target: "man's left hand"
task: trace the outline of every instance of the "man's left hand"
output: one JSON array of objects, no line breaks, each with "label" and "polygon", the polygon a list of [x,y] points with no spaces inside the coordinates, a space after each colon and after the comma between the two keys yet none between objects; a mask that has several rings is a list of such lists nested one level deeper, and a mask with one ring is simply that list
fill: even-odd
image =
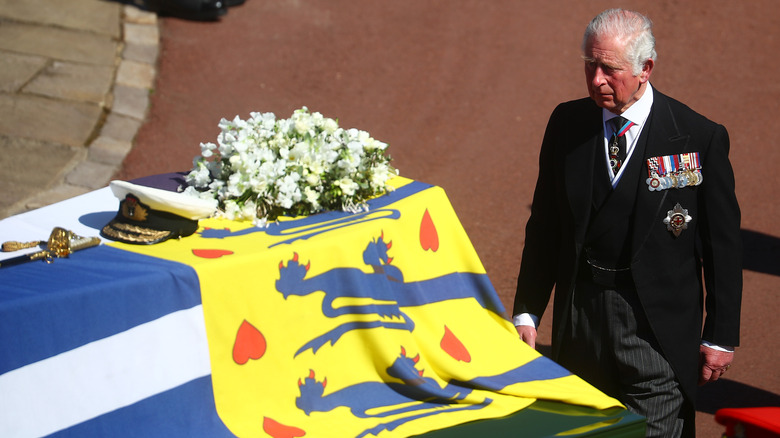
[{"label": "man's left hand", "polygon": [[721,351],[702,345],[700,347],[700,368],[699,385],[701,385],[718,380],[729,368],[733,359],[734,353],[730,352]]}]

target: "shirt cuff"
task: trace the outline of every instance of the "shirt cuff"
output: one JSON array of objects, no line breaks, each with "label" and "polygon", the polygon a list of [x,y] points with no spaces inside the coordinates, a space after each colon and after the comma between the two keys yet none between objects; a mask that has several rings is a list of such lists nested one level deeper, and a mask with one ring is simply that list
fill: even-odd
[{"label": "shirt cuff", "polygon": [[734,348],[732,347],[720,346],[709,342],[704,340],[702,340],[702,345],[706,347],[714,349],[719,351],[732,353],[734,352]]},{"label": "shirt cuff", "polygon": [[521,313],[523,314],[514,315],[513,322],[515,326],[531,326],[536,329],[538,327],[539,319],[538,317],[529,313]]}]

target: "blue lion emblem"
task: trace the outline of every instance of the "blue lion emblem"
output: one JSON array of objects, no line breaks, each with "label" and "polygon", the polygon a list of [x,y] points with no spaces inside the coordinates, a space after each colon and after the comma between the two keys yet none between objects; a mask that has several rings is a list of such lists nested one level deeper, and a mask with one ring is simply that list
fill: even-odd
[{"label": "blue lion emblem", "polygon": [[[384,242],[384,235],[369,243],[363,253],[363,261],[374,272],[366,273],[357,268],[337,268],[312,278],[306,279],[310,264],[301,265],[297,252],[285,267],[282,261],[279,266],[280,278],[276,283],[276,288],[286,299],[291,296],[305,296],[320,291],[325,291],[321,307],[323,314],[331,319],[344,315],[376,315],[377,319],[370,321],[354,321],[348,322],[311,341],[298,350],[297,355],[310,348],[315,352],[323,345],[329,342],[333,344],[344,334],[352,330],[380,327],[412,331],[415,323],[399,307],[399,289],[393,285],[403,285],[403,275],[400,269],[390,264],[393,259],[387,254],[393,244]],[[373,302],[366,304],[335,307],[334,300],[345,297],[358,298],[368,298]]]},{"label": "blue lion emblem", "polygon": [[363,437],[369,434],[377,435],[384,430],[390,431],[402,424],[424,417],[457,411],[482,409],[492,403],[492,399],[486,397],[480,403],[470,403],[462,401],[475,389],[497,391],[513,384],[532,381],[554,379],[569,376],[570,372],[546,357],[541,356],[502,374],[478,377],[469,381],[450,380],[445,386],[440,386],[436,380],[423,376],[424,372],[416,367],[420,357],[409,358],[402,346],[401,353],[387,370],[389,380],[384,382],[362,382],[340,389],[326,395],[327,378],[317,382],[313,369],[303,381],[298,381],[300,396],[296,398],[296,406],[307,415],[317,412],[327,412],[339,407],[348,407],[353,415],[360,418],[383,418],[404,414],[409,414],[366,430],[357,437]]},{"label": "blue lion emblem", "polygon": [[457,411],[481,409],[491,403],[493,399],[485,398],[481,403],[457,404],[471,393],[471,389],[452,385],[441,386],[432,378],[423,377],[423,371],[417,368],[419,355],[413,358],[407,357],[403,347],[401,354],[386,371],[391,379],[387,382],[365,382],[356,384],[325,395],[327,380],[317,381],[313,370],[303,381],[298,381],[300,396],[296,398],[296,406],[307,415],[317,412],[327,412],[339,407],[348,407],[354,416],[360,418],[384,418],[404,414],[410,414],[388,422],[379,424],[362,432],[358,437],[363,437],[370,434],[377,435],[384,430],[392,431],[400,425],[423,417]]},{"label": "blue lion emblem", "polygon": [[[376,319],[347,322],[308,342],[296,352],[296,356],[309,348],[314,352],[327,343],[333,344],[342,336],[352,330],[382,327],[388,329],[413,331],[415,323],[401,308],[455,299],[475,299],[481,306],[501,315],[505,311],[486,275],[456,272],[432,279],[415,282],[405,282],[403,272],[391,263],[393,259],[388,255],[392,244],[382,235],[368,243],[363,253],[363,261],[372,271],[367,273],[360,269],[351,267],[336,268],[313,277],[307,278],[310,263],[302,264],[296,252],[286,266],[282,260],[279,265],[280,278],[276,282],[276,288],[286,299],[292,296],[306,296],[323,291],[322,306],[323,315],[332,318],[348,315],[375,315]],[[334,303],[337,298],[364,298],[369,303],[335,307]]]}]

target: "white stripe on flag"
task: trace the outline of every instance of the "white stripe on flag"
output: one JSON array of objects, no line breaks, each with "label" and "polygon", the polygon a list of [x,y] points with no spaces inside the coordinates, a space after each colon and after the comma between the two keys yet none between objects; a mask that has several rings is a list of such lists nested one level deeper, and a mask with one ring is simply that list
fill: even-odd
[{"label": "white stripe on flag", "polygon": [[199,304],[192,308],[175,312],[128,330],[0,375],[0,437],[35,437],[47,435],[134,403],[211,373],[202,308]]}]

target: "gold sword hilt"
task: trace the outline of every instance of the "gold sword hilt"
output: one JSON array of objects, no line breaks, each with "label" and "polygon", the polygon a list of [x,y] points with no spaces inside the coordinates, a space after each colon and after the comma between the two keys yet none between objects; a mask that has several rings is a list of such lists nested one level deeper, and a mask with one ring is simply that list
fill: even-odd
[{"label": "gold sword hilt", "polygon": [[101,241],[99,237],[85,237],[79,236],[71,231],[59,227],[53,229],[49,239],[47,249],[51,256],[59,258],[68,257],[72,252],[99,245]]}]

